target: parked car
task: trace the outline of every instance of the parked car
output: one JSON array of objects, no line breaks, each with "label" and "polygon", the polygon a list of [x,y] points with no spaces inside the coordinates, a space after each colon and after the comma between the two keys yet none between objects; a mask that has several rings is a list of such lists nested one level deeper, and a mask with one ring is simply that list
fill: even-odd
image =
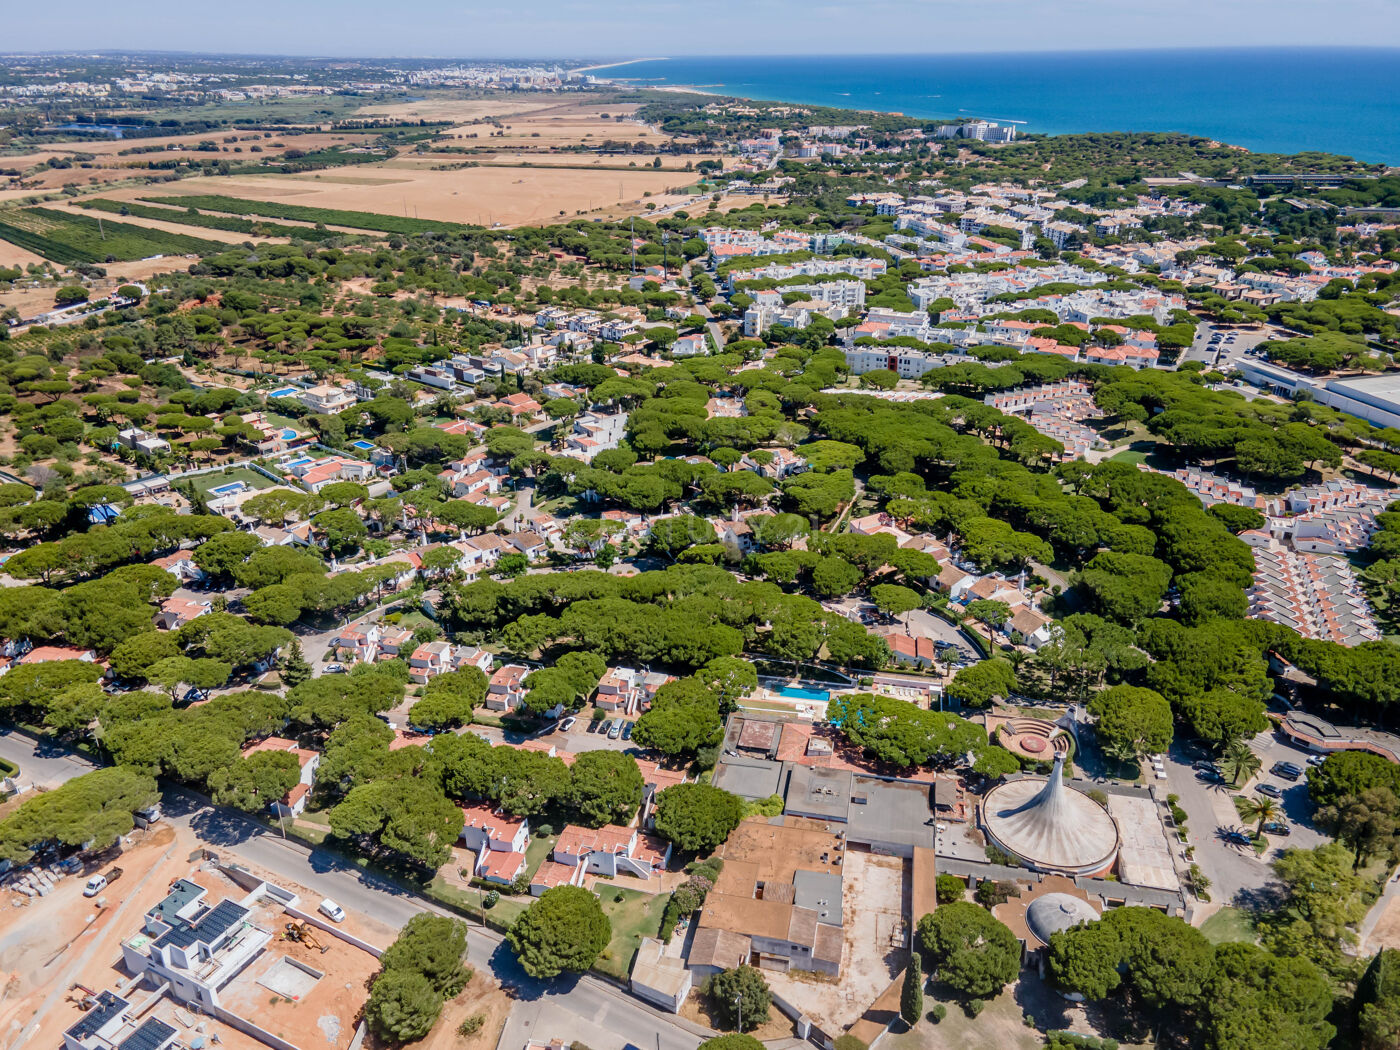
[{"label": "parked car", "polygon": [[613,721],[610,719],[605,719],[598,724],[598,732],[610,736],[612,735]]},{"label": "parked car", "polygon": [[1265,833],[1283,836],[1287,836],[1291,834],[1291,829],[1286,823],[1275,821],[1264,823],[1262,829]]},{"label": "parked car", "polygon": [[1283,791],[1277,785],[1265,783],[1256,786],[1256,792],[1269,798],[1278,799],[1282,797]]},{"label": "parked car", "polygon": [[124,870],[120,867],[115,867],[105,873],[94,875],[89,879],[84,888],[83,895],[88,898],[95,896],[122,876]]},{"label": "parked car", "polygon": [[631,739],[635,723],[631,721],[627,721],[624,726],[620,737],[624,740],[629,740]]},{"label": "parked car", "polygon": [[1197,778],[1207,783],[1224,783],[1226,779],[1223,774],[1217,770],[1210,768],[1201,769],[1197,774]]},{"label": "parked car", "polygon": [[346,668],[342,665],[338,663],[332,663],[326,665],[322,672],[326,674],[342,674],[346,673]]},{"label": "parked car", "polygon": [[623,726],[623,721],[619,719],[612,722],[607,734],[608,738],[615,740],[619,738],[622,732]]},{"label": "parked car", "polygon": [[1304,769],[1291,762],[1281,761],[1276,763],[1271,769],[1271,773],[1281,777],[1290,781],[1297,781],[1304,773]]},{"label": "parked car", "polygon": [[1207,759],[1200,759],[1192,762],[1192,768],[1199,771],[1210,770],[1218,771],[1218,766],[1214,761]]},{"label": "parked car", "polygon": [[346,917],[346,913],[340,905],[331,899],[327,898],[322,900],[318,906],[318,911],[332,921],[338,923],[343,922]]},{"label": "parked car", "polygon": [[1312,766],[1319,766],[1325,762],[1327,756],[1321,755],[1311,755],[1306,760],[1307,765]]},{"label": "parked car", "polygon": [[563,732],[568,732],[573,728],[576,723],[576,718],[571,716],[564,719],[559,725],[559,730]]}]

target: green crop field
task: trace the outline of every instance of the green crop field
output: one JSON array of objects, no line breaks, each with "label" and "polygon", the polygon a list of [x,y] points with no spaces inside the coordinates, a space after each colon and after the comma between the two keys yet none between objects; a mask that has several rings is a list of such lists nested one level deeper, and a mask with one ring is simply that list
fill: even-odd
[{"label": "green crop field", "polygon": [[318,230],[312,227],[286,226],[263,220],[204,214],[192,209],[176,210],[137,203],[98,198],[79,202],[80,207],[104,212],[165,221],[185,225],[247,234],[253,237],[284,237],[308,240],[323,240],[342,235],[334,231]]},{"label": "green crop field", "polygon": [[389,233],[410,234],[445,231],[452,232],[473,232],[481,228],[452,222],[441,222],[366,212],[313,207],[279,202],[268,202],[217,195],[145,197],[149,203],[219,212],[242,216],[256,215]]},{"label": "green crop field", "polygon": [[99,225],[97,218],[42,208],[28,208],[0,212],[0,238],[60,264],[99,263],[110,260],[128,261],[158,255],[204,254],[225,250],[227,246],[217,242],[105,220]]}]

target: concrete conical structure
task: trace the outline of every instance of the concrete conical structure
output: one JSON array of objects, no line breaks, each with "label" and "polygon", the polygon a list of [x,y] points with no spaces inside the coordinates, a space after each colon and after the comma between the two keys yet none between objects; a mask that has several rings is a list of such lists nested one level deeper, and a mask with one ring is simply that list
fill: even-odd
[{"label": "concrete conical structure", "polygon": [[1067,785],[1063,779],[1064,754],[1057,754],[1049,778],[1028,777],[995,786],[985,797],[981,809],[983,829],[992,843],[1033,869],[1073,875],[1101,874],[1113,868],[1119,845],[1119,835],[1116,823],[1106,809],[1083,793]]}]

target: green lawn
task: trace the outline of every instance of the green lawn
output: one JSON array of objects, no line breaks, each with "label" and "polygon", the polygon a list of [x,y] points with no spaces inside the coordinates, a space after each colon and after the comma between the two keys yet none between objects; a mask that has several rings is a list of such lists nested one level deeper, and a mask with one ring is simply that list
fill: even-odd
[{"label": "green lawn", "polygon": [[658,933],[662,913],[669,898],[667,894],[650,894],[628,889],[617,889],[616,884],[601,880],[596,885],[604,911],[612,923],[612,937],[608,946],[595,965],[599,971],[621,979],[628,978],[632,961],[642,938],[646,936],[654,937]]},{"label": "green lawn", "polygon": [[239,481],[243,481],[251,489],[259,490],[274,487],[274,483],[262,475],[248,468],[240,467],[224,472],[214,472],[192,478],[191,482],[197,491],[207,497],[212,489]]},{"label": "green lawn", "polygon": [[1252,916],[1244,910],[1232,907],[1223,907],[1204,922],[1200,928],[1202,933],[1214,944],[1233,942],[1253,943],[1256,938]]},{"label": "green lawn", "polygon": [[549,855],[558,839],[558,834],[546,836],[535,833],[531,835],[526,852],[526,871],[532,876],[537,872],[540,865]]},{"label": "green lawn", "polygon": [[[478,885],[465,889],[456,883],[449,883],[439,875],[434,878],[431,884],[431,894],[442,900],[453,902],[474,916],[479,914],[485,897],[489,894],[490,890]],[[502,893],[496,904],[485,911],[495,923],[510,926],[535,898],[526,895],[516,898]]]},{"label": "green lawn", "polygon": [[517,918],[528,908],[535,898],[526,895],[518,898],[502,895],[496,904],[488,910],[490,915],[498,922],[507,926],[512,925]]},{"label": "green lawn", "polygon": [[1145,453],[1139,450],[1133,449],[1126,449],[1110,457],[1109,462],[1121,462],[1133,464],[1140,464],[1145,462],[1147,457]]},{"label": "green lawn", "polygon": [[265,418],[269,426],[282,427],[296,429],[305,433],[307,428],[299,425],[297,420],[276,412],[265,412]]},{"label": "green lawn", "polygon": [[415,631],[419,628],[424,626],[437,627],[434,621],[421,612],[415,610],[406,612],[402,615],[397,624],[400,628],[411,631]]}]

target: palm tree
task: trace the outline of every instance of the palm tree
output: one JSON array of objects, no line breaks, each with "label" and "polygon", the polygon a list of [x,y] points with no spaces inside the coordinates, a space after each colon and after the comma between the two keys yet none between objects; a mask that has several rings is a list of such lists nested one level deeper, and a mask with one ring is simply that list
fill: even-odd
[{"label": "palm tree", "polygon": [[1279,817],[1279,804],[1271,799],[1257,797],[1243,800],[1241,807],[1242,815],[1251,820],[1257,819],[1258,823],[1255,834],[1262,834],[1263,825]]},{"label": "palm tree", "polygon": [[1222,757],[1222,765],[1226,771],[1230,773],[1232,785],[1239,785],[1242,776],[1246,781],[1262,767],[1262,759],[1243,741],[1235,741],[1227,747]]}]

